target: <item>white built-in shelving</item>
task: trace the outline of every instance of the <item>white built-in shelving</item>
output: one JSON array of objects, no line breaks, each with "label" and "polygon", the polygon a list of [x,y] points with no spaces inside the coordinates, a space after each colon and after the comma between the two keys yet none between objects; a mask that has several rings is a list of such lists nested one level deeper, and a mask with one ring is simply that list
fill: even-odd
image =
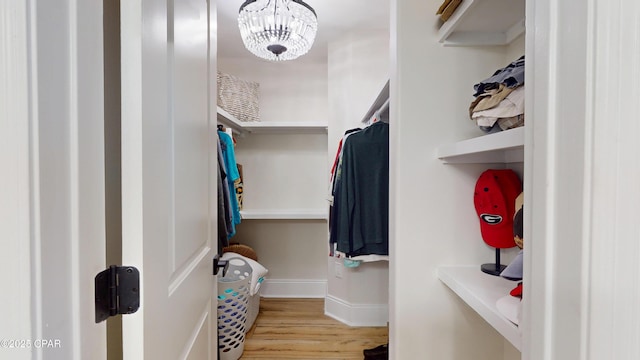
[{"label": "white built-in shelving", "polygon": [[[283,134],[304,134],[308,133],[315,134],[327,133],[327,123],[309,122],[242,122],[220,107],[217,107],[217,117],[218,123],[230,129],[236,134],[240,136],[253,133],[260,134],[268,133]],[[329,212],[325,209],[247,209],[239,211],[243,220],[326,220]]]},{"label": "white built-in shelving", "polygon": [[499,312],[496,305],[497,301],[504,296],[509,296],[509,292],[517,285],[517,282],[508,280],[498,276],[489,275],[484,273],[480,270],[480,266],[454,266],[450,267],[440,267],[438,270],[438,277],[444,283],[494,328],[517,349],[521,351],[521,334],[518,327]]},{"label": "white built-in shelving", "polygon": [[440,146],[437,151],[437,157],[446,163],[506,163],[523,162],[524,158],[524,127],[521,127],[500,132],[485,135]]},{"label": "white built-in shelving", "polygon": [[[439,42],[445,46],[485,46],[508,45],[525,33],[525,0],[463,0],[449,19],[441,25],[437,35]],[[507,295],[518,283],[499,277],[483,273],[478,266],[448,266],[438,268],[438,277],[445,284],[463,301],[475,311],[490,325],[516,348],[520,351],[522,342],[520,329],[497,310],[497,301]],[[466,164],[523,163],[524,159],[525,127],[521,127],[496,133],[482,135],[472,138],[445,144],[438,147],[436,156],[445,164]]]},{"label": "white built-in shelving", "polygon": [[525,0],[464,0],[449,19],[442,25],[438,33],[439,42],[447,46],[507,45],[519,36],[525,32]]},{"label": "white built-in shelving", "polygon": [[264,209],[258,210],[254,209],[252,210],[244,210],[240,211],[242,219],[269,220],[326,220],[328,217],[328,213],[326,209]]},{"label": "white built-in shelving", "polygon": [[217,118],[218,124],[224,125],[226,127],[232,129],[233,132],[241,136],[251,133],[275,133],[284,134],[289,133],[293,134],[314,133],[327,133],[328,124],[325,122],[277,122],[273,121],[255,122],[242,122],[220,107],[218,105],[217,110]]},{"label": "white built-in shelving", "polygon": [[363,123],[369,122],[376,112],[382,109],[384,113],[383,116],[386,115],[383,119],[377,119],[383,121],[388,122],[388,104],[390,97],[389,79],[385,84],[379,92],[376,98],[373,100],[372,104],[361,121]]}]

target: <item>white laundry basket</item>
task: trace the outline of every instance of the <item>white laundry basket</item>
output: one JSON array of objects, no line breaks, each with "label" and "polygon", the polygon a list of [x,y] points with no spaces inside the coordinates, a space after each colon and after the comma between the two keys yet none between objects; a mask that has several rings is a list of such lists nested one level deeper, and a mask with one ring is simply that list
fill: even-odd
[{"label": "white laundry basket", "polygon": [[243,352],[246,328],[247,315],[249,298],[249,288],[252,269],[246,261],[240,258],[229,259],[229,267],[225,276],[218,279],[218,305],[217,309],[218,327],[218,338],[219,356],[220,360],[236,360],[240,358]]}]

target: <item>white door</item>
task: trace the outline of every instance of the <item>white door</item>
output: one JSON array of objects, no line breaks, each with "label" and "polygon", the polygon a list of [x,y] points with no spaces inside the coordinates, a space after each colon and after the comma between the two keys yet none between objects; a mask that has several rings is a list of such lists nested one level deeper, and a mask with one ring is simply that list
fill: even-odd
[{"label": "white door", "polygon": [[105,325],[94,321],[94,276],[105,267],[104,208],[103,85],[102,70],[102,3],[93,1],[41,1],[14,0],[0,2],[0,131],[0,269],[2,284],[0,297],[0,359],[106,359]]},{"label": "white door", "polygon": [[204,0],[121,0],[122,112],[122,191],[123,265],[138,267],[141,275],[141,306],[137,313],[123,316],[123,351],[125,360],[158,359],[217,359],[217,323],[215,295],[216,278],[212,274],[212,259],[217,251],[216,232],[216,170],[215,43],[215,8],[215,2]]}]

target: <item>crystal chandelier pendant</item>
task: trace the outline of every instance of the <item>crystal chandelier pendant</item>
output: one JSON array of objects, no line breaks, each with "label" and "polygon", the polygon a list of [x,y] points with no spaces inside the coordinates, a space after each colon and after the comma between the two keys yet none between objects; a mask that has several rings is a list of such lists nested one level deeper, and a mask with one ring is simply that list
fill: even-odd
[{"label": "crystal chandelier pendant", "polygon": [[239,29],[245,46],[248,50],[258,57],[273,61],[281,61],[295,59],[307,53],[313,45],[317,31],[317,17],[315,11],[307,4],[300,0],[246,0],[240,8],[238,20]]}]

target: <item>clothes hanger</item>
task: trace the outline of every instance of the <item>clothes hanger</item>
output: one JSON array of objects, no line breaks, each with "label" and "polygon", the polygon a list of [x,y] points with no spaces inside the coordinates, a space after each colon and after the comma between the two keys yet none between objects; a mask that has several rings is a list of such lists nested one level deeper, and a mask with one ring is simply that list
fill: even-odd
[{"label": "clothes hanger", "polygon": [[373,114],[369,120],[367,124],[368,125],[378,122],[382,120],[382,118],[381,114],[388,109],[390,101],[391,100],[387,99],[380,108],[377,109]]}]

